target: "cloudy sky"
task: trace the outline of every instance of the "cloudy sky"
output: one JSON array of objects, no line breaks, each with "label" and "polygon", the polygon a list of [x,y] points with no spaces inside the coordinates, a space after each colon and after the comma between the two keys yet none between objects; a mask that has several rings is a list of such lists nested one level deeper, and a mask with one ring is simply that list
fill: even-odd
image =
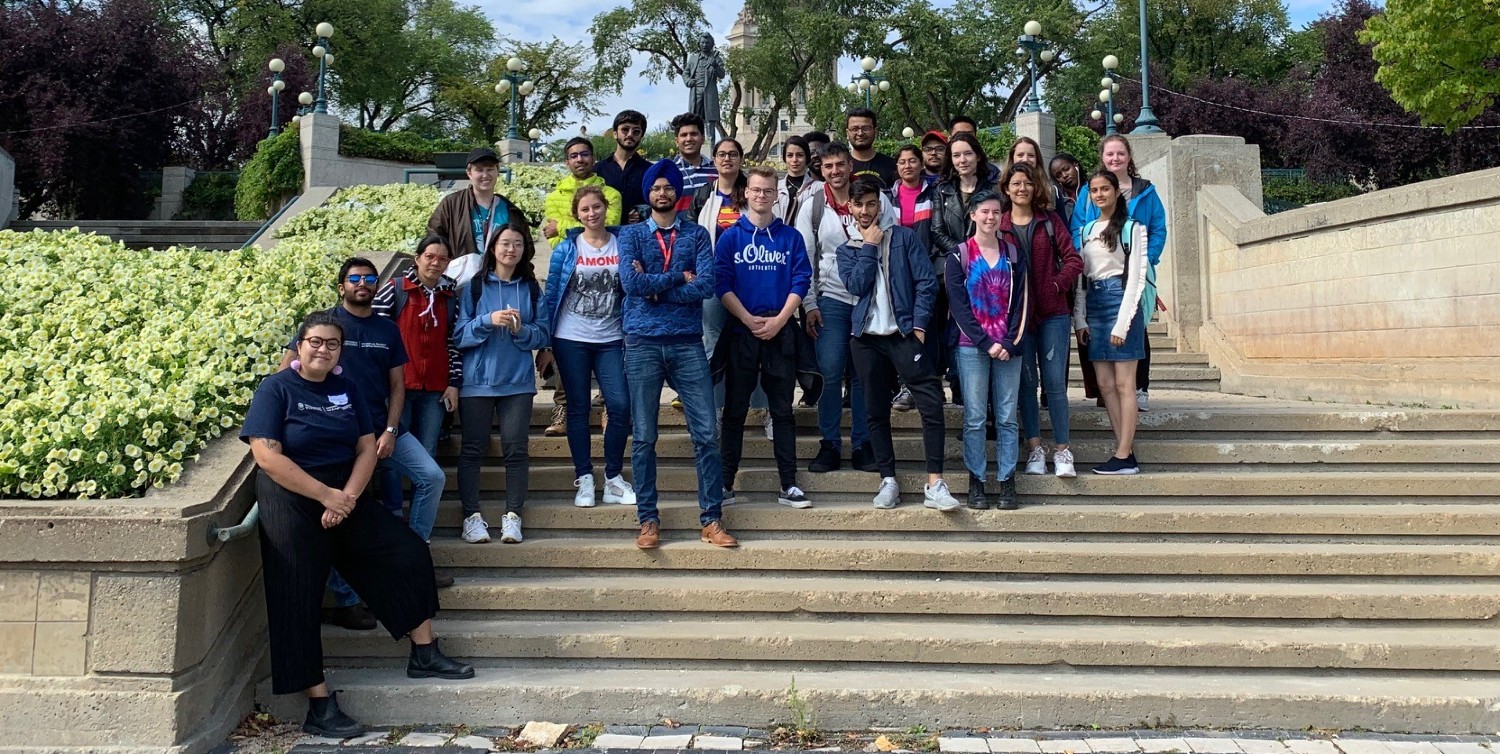
[{"label": "cloudy sky", "polygon": [[[542,39],[554,36],[570,42],[588,40],[587,30],[595,15],[623,4],[629,0],[468,0],[477,4],[489,17],[502,35],[525,39]],[[642,68],[638,60],[634,74],[625,76],[625,87],[621,95],[607,99],[603,108],[608,114],[591,120],[587,124],[592,134],[608,129],[615,111],[630,108],[644,111],[653,127],[687,109],[687,93],[678,81],[667,81],[653,87],[640,76]],[[703,8],[721,48],[743,3],[739,0],[703,0]],[[1299,28],[1331,8],[1332,0],[1286,0],[1293,26]],[[857,63],[851,58],[840,63],[840,79],[846,81],[857,69]],[[934,0],[941,5],[949,4],[949,0]],[[567,130],[576,130],[577,123]]]}]

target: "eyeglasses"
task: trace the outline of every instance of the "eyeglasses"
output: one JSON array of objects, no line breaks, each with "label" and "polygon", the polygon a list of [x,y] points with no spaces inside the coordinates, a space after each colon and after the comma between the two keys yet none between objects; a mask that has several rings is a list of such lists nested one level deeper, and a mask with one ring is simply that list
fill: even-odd
[{"label": "eyeglasses", "polygon": [[302,342],[306,344],[311,348],[315,350],[326,348],[330,352],[336,352],[341,348],[342,342],[340,339],[331,338],[313,337],[303,337]]},{"label": "eyeglasses", "polygon": [[346,277],[346,282],[351,285],[358,285],[362,283],[366,285],[375,286],[379,281],[379,276],[376,274],[351,274]]},{"label": "eyeglasses", "polygon": [[713,156],[717,159],[739,159],[742,155],[738,152],[718,152]]},{"label": "eyeglasses", "polygon": [[567,160],[580,160],[594,157],[591,151],[581,151],[583,152],[571,153],[567,155]]},{"label": "eyeglasses", "polygon": [[942,145],[935,145],[931,146],[922,147],[921,151],[926,154],[942,154],[946,151],[946,147]]},{"label": "eyeglasses", "polygon": [[746,195],[759,196],[767,196],[774,195],[778,192],[776,188],[746,188]]},{"label": "eyeglasses", "polygon": [[850,125],[846,130],[851,133],[857,133],[872,132],[875,130],[873,126],[856,126]]},{"label": "eyeglasses", "polygon": [[1028,181],[1029,182],[1015,182],[1008,184],[1008,188],[1013,191],[1023,190],[1032,190],[1035,185]]}]

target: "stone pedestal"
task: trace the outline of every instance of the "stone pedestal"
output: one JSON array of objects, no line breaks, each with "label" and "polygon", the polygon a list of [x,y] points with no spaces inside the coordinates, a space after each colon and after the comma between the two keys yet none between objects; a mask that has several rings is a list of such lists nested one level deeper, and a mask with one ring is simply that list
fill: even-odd
[{"label": "stone pedestal", "polygon": [[319,186],[342,186],[335,175],[339,162],[340,122],[335,115],[314,113],[303,116],[299,123],[300,146],[304,172],[303,191]]},{"label": "stone pedestal", "polygon": [[[1056,126],[1055,119],[1051,114],[1040,111],[1018,113],[1016,120],[1016,136],[1021,137],[1028,137],[1036,141],[1040,146],[1042,166],[1046,167],[1056,152]],[[990,161],[1004,164],[1004,156],[992,156]]]},{"label": "stone pedestal", "polygon": [[184,192],[193,181],[196,174],[193,169],[183,166],[163,167],[161,191],[149,219],[158,220],[171,220],[182,209]]},{"label": "stone pedestal", "polygon": [[532,158],[531,143],[523,139],[501,139],[495,143],[496,151],[503,163],[530,162]]},{"label": "stone pedestal", "polygon": [[18,196],[15,189],[16,166],[14,160],[4,149],[0,147],[0,230],[6,227],[18,216]]}]

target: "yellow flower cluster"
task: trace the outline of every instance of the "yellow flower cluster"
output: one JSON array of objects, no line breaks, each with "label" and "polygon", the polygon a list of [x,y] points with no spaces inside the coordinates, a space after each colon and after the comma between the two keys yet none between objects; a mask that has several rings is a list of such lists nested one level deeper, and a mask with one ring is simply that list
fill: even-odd
[{"label": "yellow flower cluster", "polygon": [[259,378],[274,368],[297,314],[330,305],[331,281],[340,258],[330,248],[307,240],[274,248],[221,252],[182,248],[136,252],[101,236],[72,231],[19,233],[0,231],[0,497],[109,497],[133,495],[174,482],[207,441],[238,426]]}]

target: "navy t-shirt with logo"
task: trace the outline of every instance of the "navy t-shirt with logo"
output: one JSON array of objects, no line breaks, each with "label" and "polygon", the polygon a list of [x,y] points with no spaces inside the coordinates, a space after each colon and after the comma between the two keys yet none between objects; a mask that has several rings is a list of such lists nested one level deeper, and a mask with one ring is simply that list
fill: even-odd
[{"label": "navy t-shirt with logo", "polygon": [[[389,384],[389,370],[407,363],[408,359],[399,328],[392,320],[373,314],[368,317],[358,317],[339,305],[327,311],[338,320],[343,329],[343,344],[339,354],[338,364],[342,369],[342,376],[353,383],[366,409],[371,426],[384,430],[388,416]],[[286,346],[296,352],[296,342]]]},{"label": "navy t-shirt with logo", "polygon": [[321,382],[308,381],[294,370],[287,369],[266,377],[255,391],[239,438],[248,443],[251,438],[271,439],[281,443],[283,454],[303,469],[353,462],[359,438],[374,431],[367,412],[359,410],[360,395],[357,387],[344,377],[330,374]]}]

